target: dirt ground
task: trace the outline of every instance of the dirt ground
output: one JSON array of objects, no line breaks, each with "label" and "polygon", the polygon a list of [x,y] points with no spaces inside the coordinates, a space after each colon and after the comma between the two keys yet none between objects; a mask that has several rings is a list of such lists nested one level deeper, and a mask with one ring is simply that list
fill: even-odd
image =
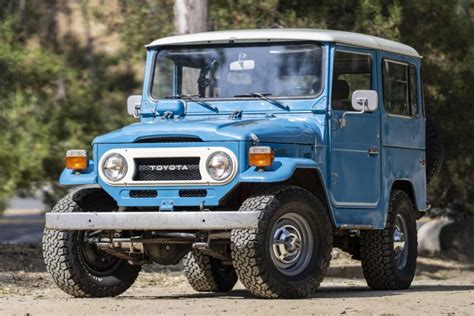
[{"label": "dirt ground", "polygon": [[342,252],[335,250],[329,274],[317,294],[309,298],[300,300],[271,300],[257,299],[249,295],[239,283],[232,292],[224,294],[197,293],[189,287],[183,274],[177,269],[165,269],[154,267],[148,267],[147,272],[143,272],[136,283],[129,291],[117,298],[97,299],[75,299],[68,296],[58,289],[44,269],[40,248],[33,246],[14,246],[0,245],[0,315],[39,315],[46,314],[69,315],[132,315],[136,314],[197,315],[250,315],[257,314],[274,315],[291,313],[295,315],[330,314],[429,314],[474,315],[474,264],[450,260],[448,257],[436,258],[421,257],[418,262],[417,276],[410,290],[402,291],[371,292],[365,284],[359,262],[352,260]]}]

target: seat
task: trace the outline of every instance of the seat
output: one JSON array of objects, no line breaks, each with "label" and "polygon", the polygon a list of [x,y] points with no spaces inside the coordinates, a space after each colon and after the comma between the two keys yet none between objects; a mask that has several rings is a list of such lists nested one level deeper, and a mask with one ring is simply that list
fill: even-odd
[{"label": "seat", "polygon": [[333,109],[349,111],[353,109],[352,108],[351,102],[349,98],[350,90],[349,84],[344,80],[338,79],[333,80],[332,101],[332,105]]},{"label": "seat", "polygon": [[311,89],[311,94],[316,94],[320,91],[321,87],[321,80],[322,79],[318,78],[316,79],[312,82]]}]

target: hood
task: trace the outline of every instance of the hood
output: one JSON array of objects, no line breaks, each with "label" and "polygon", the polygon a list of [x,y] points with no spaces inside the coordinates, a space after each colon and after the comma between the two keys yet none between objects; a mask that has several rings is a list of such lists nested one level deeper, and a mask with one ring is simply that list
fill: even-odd
[{"label": "hood", "polygon": [[94,140],[93,144],[106,143],[131,143],[148,139],[158,138],[183,137],[199,138],[203,141],[239,141],[250,140],[254,133],[261,142],[295,143],[302,144],[314,144],[314,134],[318,126],[312,126],[303,115],[302,117],[293,116],[290,118],[276,117],[232,119],[228,117],[217,117],[170,119],[166,120],[158,119],[151,121],[132,124],[123,128],[98,137]]}]

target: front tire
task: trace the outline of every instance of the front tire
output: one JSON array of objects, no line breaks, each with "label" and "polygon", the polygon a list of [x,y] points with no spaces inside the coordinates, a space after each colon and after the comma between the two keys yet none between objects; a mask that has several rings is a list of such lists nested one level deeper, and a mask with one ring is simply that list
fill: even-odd
[{"label": "front tire", "polygon": [[[58,231],[45,229],[43,236],[43,254],[47,270],[52,276],[55,282],[63,291],[72,296],[80,298],[89,297],[113,297],[125,292],[135,281],[141,269],[141,266],[131,266],[127,261],[114,257],[99,250],[92,244],[86,242],[88,232],[78,231]],[[103,190],[93,189],[84,189],[67,195],[57,203],[51,212],[62,212],[113,211],[116,207],[115,202]]]},{"label": "front tire", "polygon": [[364,276],[370,288],[374,290],[400,290],[409,288],[414,278],[416,268],[417,250],[417,233],[415,211],[413,204],[409,196],[403,191],[395,190],[391,196],[386,227],[382,230],[373,230],[361,231],[360,241],[361,247],[361,259]]},{"label": "front tire", "polygon": [[199,292],[230,292],[238,280],[235,270],[232,265],[224,265],[220,260],[204,254],[198,250],[192,250],[183,258],[185,276],[187,277],[189,283],[193,289]]},{"label": "front tire", "polygon": [[232,231],[231,238],[233,264],[241,282],[252,294],[264,298],[303,298],[315,292],[319,286],[329,266],[332,247],[332,237],[331,224],[326,210],[320,201],[308,191],[297,187],[289,186],[281,186],[272,190],[261,192],[245,200],[239,211],[261,211],[257,229],[237,229]]}]

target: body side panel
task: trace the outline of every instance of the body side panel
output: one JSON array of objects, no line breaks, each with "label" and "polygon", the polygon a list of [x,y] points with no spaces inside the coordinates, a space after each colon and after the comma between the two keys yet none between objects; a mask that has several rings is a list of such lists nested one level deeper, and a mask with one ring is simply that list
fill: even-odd
[{"label": "body side panel", "polygon": [[381,124],[382,148],[382,174],[384,175],[382,183],[383,197],[386,213],[388,209],[392,187],[395,181],[399,180],[408,181],[413,189],[415,204],[418,211],[426,211],[426,172],[424,162],[426,158],[425,149],[425,120],[422,109],[421,77],[420,75],[421,59],[419,58],[401,55],[385,52],[379,52],[377,60],[379,68],[378,74],[381,87],[383,87],[383,64],[385,59],[392,61],[406,63],[415,65],[417,72],[417,80],[418,92],[417,96],[418,110],[418,115],[415,117],[408,117],[389,114],[385,107],[383,89],[379,95],[379,102],[382,112]]}]

